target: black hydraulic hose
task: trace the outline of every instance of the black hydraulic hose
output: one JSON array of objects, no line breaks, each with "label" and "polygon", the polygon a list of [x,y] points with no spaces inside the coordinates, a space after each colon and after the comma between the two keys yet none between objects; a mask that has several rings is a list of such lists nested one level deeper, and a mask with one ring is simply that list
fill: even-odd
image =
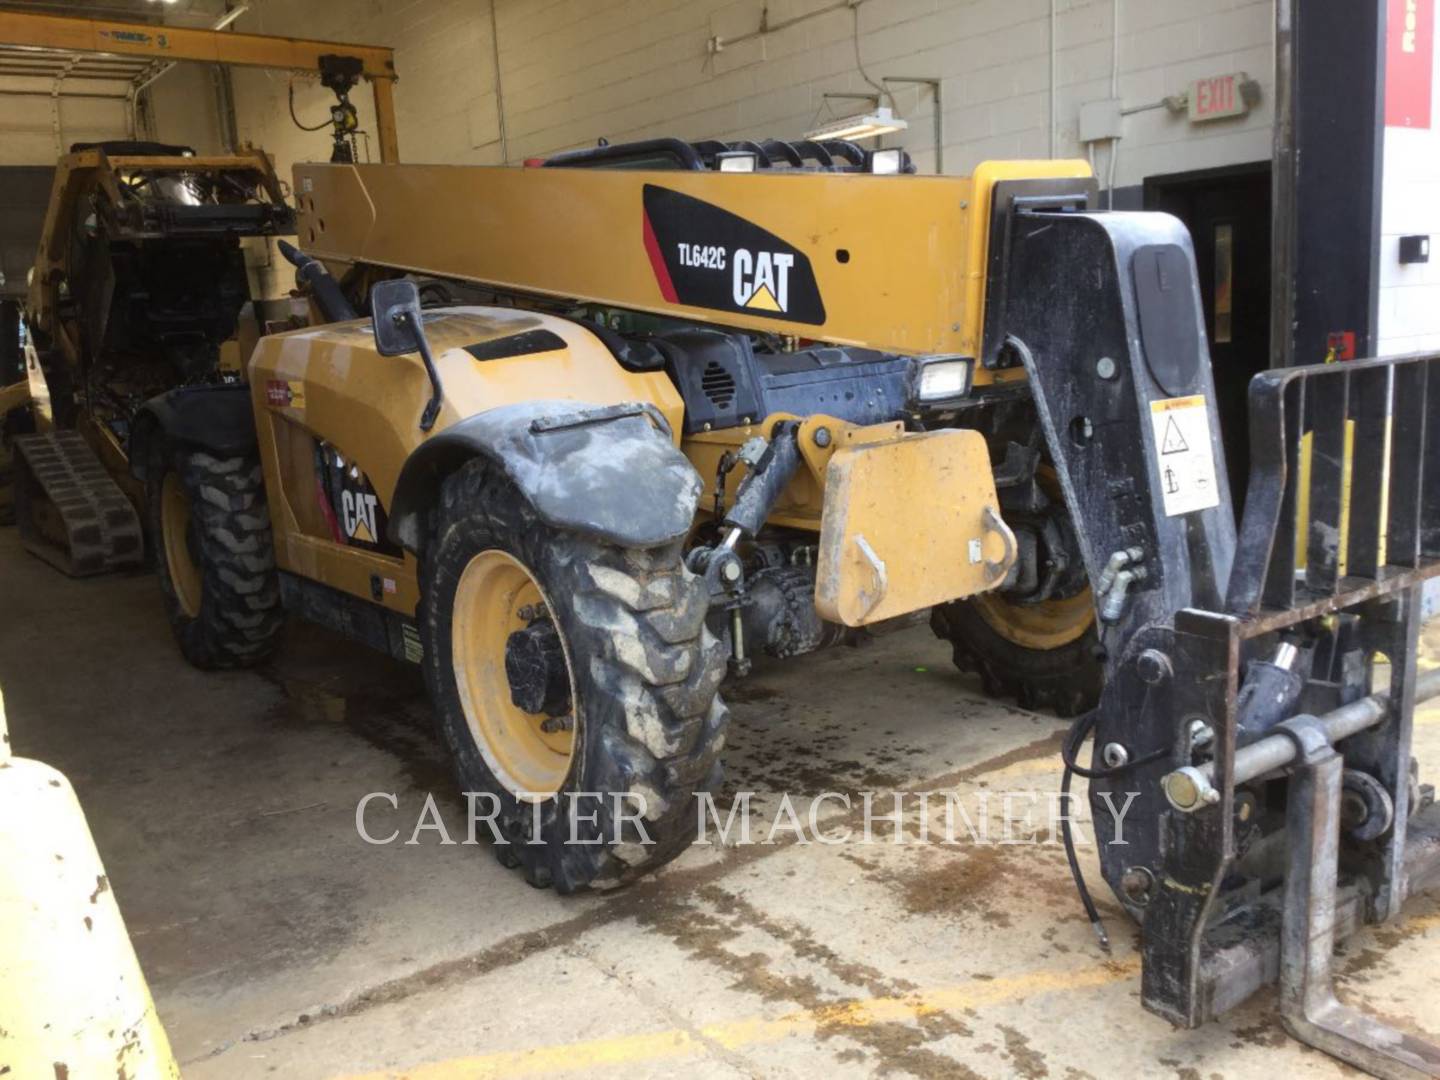
[{"label": "black hydraulic hose", "polygon": [[336,281],[320,261],[302,252],[286,241],[280,240],[278,244],[279,251],[286,260],[296,267],[296,279],[298,284],[309,289],[324,318],[330,323],[358,319],[358,314],[344,295]]},{"label": "black hydraulic hose", "polygon": [[[1169,750],[1162,748],[1119,766],[1096,769],[1084,768],[1077,763],[1075,756],[1094,724],[1094,710],[1078,719],[1062,743],[1061,754],[1066,770],[1086,779],[1104,779],[1113,777],[1141,766],[1151,764],[1167,756]],[[1080,722],[1089,718],[1089,724],[1082,732]]]},{"label": "black hydraulic hose", "polygon": [[301,122],[296,113],[295,108],[294,81],[292,77],[289,86],[289,110],[291,118],[296,127],[303,131],[310,132],[317,131],[330,125],[331,121],[327,120],[313,126],[309,126]]},{"label": "black hydraulic hose", "polygon": [[1110,942],[1101,917],[1088,888],[1076,853],[1070,820],[1071,790],[1073,777],[1077,775],[1087,779],[1100,779],[1109,778],[1162,759],[1168,752],[1163,748],[1119,766],[1100,769],[1090,769],[1079,766],[1075,760],[1077,752],[1095,726],[1099,710],[1091,710],[1076,719],[1062,742],[1061,755],[1064,768],[1061,785],[1061,833],[1068,865],[1080,900],[1103,951],[1110,953]]},{"label": "black hydraulic hose", "polygon": [[658,158],[670,158],[681,170],[704,171],[705,165],[700,153],[690,144],[672,136],[619,144],[611,144],[556,153],[545,159],[543,167],[580,167],[613,165],[639,167],[650,165]]},{"label": "black hydraulic hose", "polygon": [[[1102,950],[1108,954],[1110,950],[1110,942],[1101,917],[1086,884],[1077,856],[1070,819],[1071,793],[1073,771],[1067,763],[1063,773],[1060,791],[1061,833],[1068,865],[1079,897]],[[1094,713],[1092,712],[1081,718],[1082,722],[1089,718],[1092,727]]]}]

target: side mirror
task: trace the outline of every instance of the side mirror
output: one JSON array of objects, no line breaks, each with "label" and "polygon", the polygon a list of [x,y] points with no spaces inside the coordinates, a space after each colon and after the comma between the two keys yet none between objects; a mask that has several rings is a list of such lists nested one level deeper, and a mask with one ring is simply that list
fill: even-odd
[{"label": "side mirror", "polygon": [[413,280],[397,279],[376,283],[371,290],[370,299],[373,316],[373,328],[377,351],[383,356],[397,356],[421,351],[423,328],[418,290]]},{"label": "side mirror", "polygon": [[397,356],[419,352],[431,383],[432,395],[422,414],[419,425],[424,432],[431,430],[438,415],[443,398],[442,387],[423,328],[418,289],[413,281],[404,279],[382,281],[373,286],[370,293],[373,331],[377,352],[383,356]]}]

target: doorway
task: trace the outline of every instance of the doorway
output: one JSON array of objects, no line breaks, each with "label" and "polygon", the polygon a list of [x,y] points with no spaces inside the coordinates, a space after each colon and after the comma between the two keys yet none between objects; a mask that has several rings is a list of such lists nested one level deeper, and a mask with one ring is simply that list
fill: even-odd
[{"label": "doorway", "polygon": [[1271,265],[1271,165],[1265,162],[1147,178],[1144,183],[1144,209],[1168,212],[1183,221],[1193,238],[1214,377],[1219,418],[1226,451],[1229,479],[1237,516],[1242,512],[1249,464],[1247,389],[1253,375],[1270,367]]}]

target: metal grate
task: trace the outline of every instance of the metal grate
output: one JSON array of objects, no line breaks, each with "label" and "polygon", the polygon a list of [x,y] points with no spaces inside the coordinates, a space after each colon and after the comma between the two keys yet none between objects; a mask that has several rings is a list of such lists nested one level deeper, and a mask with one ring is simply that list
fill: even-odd
[{"label": "metal grate", "polygon": [[[1254,616],[1263,609],[1289,610],[1417,575],[1440,561],[1440,354],[1417,355],[1269,371],[1255,377],[1250,388],[1251,469],[1248,494],[1227,596],[1227,611],[1238,616]],[[1298,566],[1297,541],[1305,529],[1305,566]],[[1308,442],[1309,484],[1302,490],[1302,462]],[[1347,501],[1344,488],[1347,459],[1352,480]]]},{"label": "metal grate", "polygon": [[712,358],[707,364],[702,374],[701,385],[704,393],[719,411],[728,409],[735,396],[736,390],[736,381],[733,374]]}]

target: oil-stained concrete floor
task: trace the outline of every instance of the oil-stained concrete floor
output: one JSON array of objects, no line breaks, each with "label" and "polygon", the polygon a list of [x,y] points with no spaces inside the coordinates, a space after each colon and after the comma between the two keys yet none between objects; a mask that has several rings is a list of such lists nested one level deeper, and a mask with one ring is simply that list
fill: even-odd
[{"label": "oil-stained concrete floor", "polygon": [[[0,531],[0,673],[16,751],[61,767],[77,787],[186,1077],[483,1076],[1025,1076],[1330,1077],[1346,1070],[1283,1035],[1269,993],[1224,1022],[1182,1033],[1140,1009],[1134,933],[1107,904],[1115,951],[1099,955],[1042,812],[1013,836],[1037,842],[987,847],[918,841],[918,813],[907,812],[899,845],[883,825],[874,844],[797,844],[790,832],[769,846],[693,849],[661,874],[617,895],[566,898],[529,888],[482,847],[442,846],[432,831],[414,845],[367,846],[355,833],[356,802],[369,791],[395,792],[401,811],[377,803],[370,830],[410,829],[429,790],[459,839],[464,815],[431,737],[426,701],[416,672],[307,628],[291,627],[282,657],[256,672],[207,674],[185,667],[170,642],[153,581],[146,576],[70,582],[23,554],[10,530]],[[957,790],[973,809],[982,791],[1053,791],[1060,721],[983,700],[922,627],[857,650],[839,650],[765,670],[729,692],[734,715],[728,758],[731,789],[753,791],[759,840],[782,791],[799,803],[823,791]],[[1403,926],[1370,933],[1348,945],[1342,967],[1346,995],[1401,1022],[1440,1031],[1432,973],[1440,966],[1440,905],[1416,899]],[[1440,709],[1419,717],[1421,758],[1440,767]],[[821,823],[858,825],[859,815],[829,803]],[[1428,634],[1432,657],[1440,648],[1439,625]]]}]

